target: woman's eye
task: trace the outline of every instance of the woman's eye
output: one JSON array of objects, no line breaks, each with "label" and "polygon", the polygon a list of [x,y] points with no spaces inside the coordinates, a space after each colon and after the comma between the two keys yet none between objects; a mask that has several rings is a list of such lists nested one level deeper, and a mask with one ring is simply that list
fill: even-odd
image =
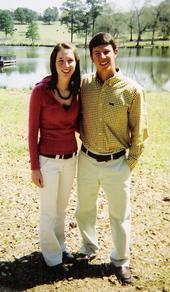
[{"label": "woman's eye", "polygon": [[62,64],[63,62],[63,60],[58,60],[57,62],[58,64]]},{"label": "woman's eye", "polygon": [[69,62],[68,63],[70,64],[74,62],[75,61],[71,59],[67,61]]}]

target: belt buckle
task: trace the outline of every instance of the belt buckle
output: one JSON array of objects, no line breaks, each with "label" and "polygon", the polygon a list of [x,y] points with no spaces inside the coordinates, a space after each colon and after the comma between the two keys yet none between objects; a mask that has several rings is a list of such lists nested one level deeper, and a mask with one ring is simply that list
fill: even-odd
[{"label": "belt buckle", "polygon": [[62,159],[63,157],[63,155],[56,155],[56,159]]}]

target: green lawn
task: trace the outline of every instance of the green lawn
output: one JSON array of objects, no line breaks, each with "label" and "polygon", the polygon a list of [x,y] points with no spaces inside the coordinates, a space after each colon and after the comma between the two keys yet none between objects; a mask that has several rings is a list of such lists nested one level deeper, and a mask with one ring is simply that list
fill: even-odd
[{"label": "green lawn", "polygon": [[[71,277],[67,279],[61,279],[47,271],[46,267],[43,266],[42,259],[39,253],[38,227],[39,221],[39,199],[38,190],[31,184],[27,137],[28,112],[30,89],[0,89],[0,174],[0,182],[1,186],[0,205],[1,210],[0,219],[1,223],[0,230],[0,273],[1,291],[28,291],[32,292],[49,291],[58,291],[62,292],[73,291],[101,291],[114,292],[125,291],[132,292],[140,290],[150,292],[169,291],[168,256],[168,241],[169,223],[168,216],[169,200],[168,196],[169,192],[169,155],[168,151],[169,145],[168,128],[170,123],[168,116],[170,101],[169,92],[146,92],[150,138],[146,144],[146,148],[137,167],[132,175],[132,230],[131,267],[134,278],[132,285],[122,286],[117,280],[114,274],[104,273],[99,264],[109,262],[109,255],[111,248],[111,237],[108,213],[108,205],[104,193],[99,193],[98,206],[97,227],[100,248],[99,255],[88,267],[79,264],[71,266]],[[74,215],[76,208],[76,182],[75,182],[67,211],[66,224],[66,237],[68,250],[75,252],[79,250],[81,239]],[[73,228],[70,223],[76,223]]]},{"label": "green lawn", "polygon": [[[146,96],[148,112],[149,138],[146,144],[146,148],[140,162],[138,167],[155,168],[161,169],[166,171],[169,167],[169,156],[167,153],[169,146],[169,141],[168,137],[169,133],[169,125],[170,123],[167,109],[170,107],[170,100],[168,92],[163,92],[157,93],[147,92]],[[0,141],[1,149],[5,147],[9,153],[16,153],[16,155],[23,155],[26,148],[27,130],[27,123],[28,107],[30,92],[30,90],[9,89],[9,90],[4,89],[0,89],[0,119],[1,137]]]},{"label": "green lawn", "polygon": [[[39,39],[35,42],[35,44],[42,45],[53,45],[59,42],[63,42],[65,41],[70,42],[70,33],[67,29],[65,25],[61,25],[59,21],[55,23],[50,25],[44,24],[45,23],[39,21],[38,24]],[[26,44],[30,45],[31,44],[31,40],[27,39],[25,36],[25,34],[28,28],[28,25],[25,25],[15,24],[15,30],[13,36],[8,36],[6,39],[4,32],[0,32],[0,43],[11,44]],[[80,43],[80,44],[84,42],[84,38],[80,38],[75,35],[73,41],[73,42]]]},{"label": "green lawn", "polygon": [[[39,39],[34,43],[37,45],[52,45],[52,46],[59,42],[63,42],[65,41],[69,42],[71,41],[70,34],[66,25],[62,25],[59,21],[50,25],[44,23],[40,21],[37,21],[38,25]],[[28,39],[24,36],[28,28],[28,25],[15,24],[13,36],[9,36],[9,34],[6,38],[4,32],[0,31],[0,44],[7,44],[5,45],[11,44],[16,45],[21,44],[25,44],[30,45],[32,41]],[[136,45],[136,41],[129,42],[128,40],[129,38],[129,34],[125,33],[127,34],[122,34],[121,38],[116,39],[118,46],[126,46],[130,47]],[[141,41],[140,45],[145,47],[149,46],[150,48],[150,41],[145,41],[145,39],[151,38],[151,33],[146,32],[142,35],[143,41]],[[81,37],[75,34],[74,36],[73,43],[80,45],[84,45],[84,37],[81,36]],[[166,41],[163,41],[159,40],[155,42],[155,46],[169,46],[170,48],[170,40]],[[134,33],[133,37],[134,41],[136,39],[136,35]],[[89,38],[88,41],[89,41],[91,37],[89,34]]]}]

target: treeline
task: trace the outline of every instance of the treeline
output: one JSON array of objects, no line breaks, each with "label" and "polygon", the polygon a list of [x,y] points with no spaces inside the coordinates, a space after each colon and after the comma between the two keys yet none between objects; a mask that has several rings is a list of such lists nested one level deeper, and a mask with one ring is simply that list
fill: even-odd
[{"label": "treeline", "polygon": [[151,6],[149,0],[146,0],[142,7],[138,5],[139,0],[133,0],[133,6],[129,12],[118,12],[114,7],[114,1],[112,1],[112,5],[106,3],[106,0],[65,0],[59,10],[57,7],[55,7],[46,9],[41,15],[31,9],[23,8],[18,8],[14,11],[4,10],[0,10],[0,31],[4,31],[5,35],[12,35],[14,32],[14,26],[15,22],[21,24],[28,24],[28,29],[26,33],[26,37],[31,39],[33,43],[37,39],[39,38],[37,21],[40,20],[50,25],[52,23],[59,21],[67,26],[67,28],[70,33],[70,41],[73,42],[74,36],[76,34],[84,37],[85,45],[87,44],[87,39],[90,34],[90,36],[99,31],[106,31],[112,34],[116,38],[124,38],[126,35],[126,40],[132,41],[136,40],[136,46],[140,46],[140,42],[144,33],[149,32],[151,36],[150,39],[152,46],[157,38],[164,40],[168,40],[170,35],[170,0],[163,0],[159,5]]}]

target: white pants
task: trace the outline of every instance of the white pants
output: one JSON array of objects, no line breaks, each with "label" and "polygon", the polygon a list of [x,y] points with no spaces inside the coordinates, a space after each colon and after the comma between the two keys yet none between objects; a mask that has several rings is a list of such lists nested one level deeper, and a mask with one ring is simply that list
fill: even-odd
[{"label": "white pants", "polygon": [[97,252],[98,246],[95,229],[97,208],[96,203],[100,185],[103,188],[107,195],[109,207],[109,215],[112,235],[113,243],[113,248],[110,257],[115,266],[129,266],[129,252],[130,230],[130,170],[127,164],[125,156],[120,157],[119,159],[106,162],[98,162],[94,159],[88,156],[81,151],[80,153],[78,165],[78,203],[76,212],[76,216],[83,241],[83,244],[80,251],[89,255]]},{"label": "white pants", "polygon": [[42,252],[47,265],[52,266],[62,263],[62,253],[66,248],[64,231],[65,223],[65,215],[66,209],[68,202],[75,175],[76,161],[76,157],[68,159],[58,159],[48,158],[40,155],[40,168],[43,178],[44,183],[44,187],[40,189],[40,244]]}]

